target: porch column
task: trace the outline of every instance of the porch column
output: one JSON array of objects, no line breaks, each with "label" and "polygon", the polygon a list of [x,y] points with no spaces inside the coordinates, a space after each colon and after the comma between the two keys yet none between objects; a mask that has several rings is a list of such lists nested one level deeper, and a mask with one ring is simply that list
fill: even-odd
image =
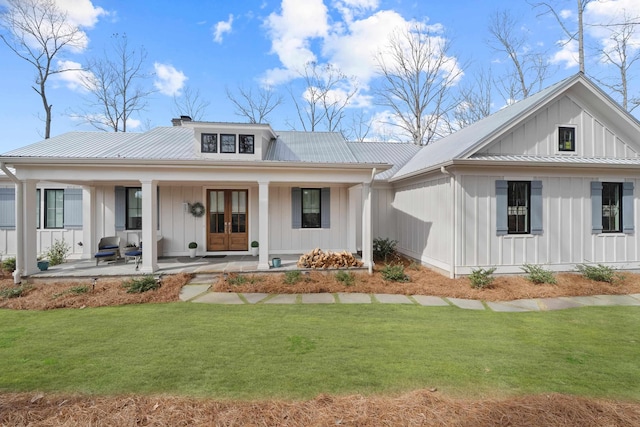
[{"label": "porch column", "polygon": [[358,193],[362,191],[359,185],[348,188],[348,209],[347,228],[348,232],[347,239],[347,250],[352,253],[357,253],[357,216],[361,207],[359,201]]},{"label": "porch column", "polygon": [[269,270],[269,187],[269,181],[262,182],[262,181],[257,184],[259,184],[259,216],[258,220],[259,232],[259,255],[258,270]]},{"label": "porch column", "polygon": [[95,187],[89,186],[82,186],[82,209],[83,231],[83,248],[82,259],[91,259],[97,247],[95,235],[96,235],[95,230],[96,225],[95,216]]},{"label": "porch column", "polygon": [[140,269],[141,273],[152,274],[158,269],[157,262],[157,226],[158,222],[157,211],[157,181],[152,180],[150,181],[141,181],[142,195],[142,241],[143,245],[142,250],[142,266]]},{"label": "porch column", "polygon": [[17,227],[21,216],[22,220],[22,234],[17,233],[17,236],[21,236],[24,242],[22,250],[23,256],[23,271],[25,275],[33,274],[39,271],[37,267],[37,216],[36,218],[37,207],[36,188],[37,180],[27,180],[23,182],[23,188],[22,195],[23,199],[20,206],[16,198],[16,207],[21,206],[21,210],[17,216]]},{"label": "porch column", "polygon": [[372,247],[372,235],[371,212],[371,183],[363,183],[362,186],[362,259],[370,274],[373,272]]}]

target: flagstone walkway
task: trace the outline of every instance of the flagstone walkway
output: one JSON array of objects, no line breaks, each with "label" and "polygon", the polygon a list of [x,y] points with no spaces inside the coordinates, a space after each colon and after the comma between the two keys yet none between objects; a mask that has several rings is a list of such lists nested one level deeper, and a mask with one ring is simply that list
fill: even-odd
[{"label": "flagstone walkway", "polygon": [[399,304],[416,305],[428,307],[445,307],[450,306],[470,310],[490,310],[496,312],[524,312],[557,310],[589,306],[640,306],[640,294],[624,295],[605,295],[549,298],[521,299],[512,301],[496,302],[418,295],[348,293],[279,294],[251,293],[209,292],[210,284],[205,283],[209,278],[204,278],[199,282],[194,280],[183,287],[180,293],[180,300],[197,303],[220,304],[233,304],[237,305],[248,304]]}]

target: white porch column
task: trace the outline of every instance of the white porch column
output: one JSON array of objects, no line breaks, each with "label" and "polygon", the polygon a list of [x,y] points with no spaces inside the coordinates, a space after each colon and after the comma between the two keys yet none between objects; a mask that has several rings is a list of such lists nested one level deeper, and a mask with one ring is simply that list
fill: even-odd
[{"label": "white porch column", "polygon": [[[36,188],[37,180],[27,180],[23,182],[22,203],[18,205],[18,196],[16,199],[16,207],[21,206],[21,210],[18,215],[22,218],[22,234],[16,234],[21,235],[24,242],[22,251],[23,255],[23,271],[25,275],[29,275],[38,272],[37,263],[37,216],[36,218],[37,206]],[[16,226],[18,227],[19,217],[16,216],[17,222]]]},{"label": "white porch column", "polygon": [[265,182],[259,182],[259,217],[258,221],[259,231],[259,255],[258,270],[269,270],[269,181]]},{"label": "white porch column", "polygon": [[352,253],[357,253],[357,216],[361,208],[358,195],[362,190],[359,185],[348,188],[348,191],[347,230],[349,230],[347,237],[347,250]]},{"label": "white porch column", "polygon": [[96,238],[95,203],[95,187],[87,186],[82,186],[83,232],[83,248],[82,259],[91,259],[97,248]]},{"label": "white porch column", "polygon": [[157,212],[157,181],[153,180],[149,181],[141,181],[142,195],[142,241],[143,245],[142,250],[142,266],[139,270],[143,273],[152,274],[158,269],[157,262],[157,227],[158,223]]},{"label": "white porch column", "polygon": [[371,187],[370,183],[363,183],[362,186],[362,259],[370,274],[372,274],[373,270],[372,247],[372,234],[371,211]]},{"label": "white porch column", "polygon": [[24,220],[23,211],[24,213],[23,203],[24,199],[23,194],[23,182],[15,182],[15,209],[16,231],[16,268],[14,272],[14,283],[18,285],[21,281],[21,275],[25,274],[24,264],[25,266],[25,253],[24,249],[25,245],[24,232]]}]

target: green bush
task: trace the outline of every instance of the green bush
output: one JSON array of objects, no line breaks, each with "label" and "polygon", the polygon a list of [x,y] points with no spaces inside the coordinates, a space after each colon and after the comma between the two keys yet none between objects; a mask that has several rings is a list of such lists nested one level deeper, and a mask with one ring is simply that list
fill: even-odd
[{"label": "green bush", "polygon": [[538,265],[525,264],[521,268],[526,274],[525,278],[535,284],[541,284],[545,283],[552,284],[556,284],[556,280],[552,272],[543,268],[542,266]]},{"label": "green bush", "polygon": [[398,242],[396,240],[392,240],[388,238],[374,238],[373,243],[373,253],[374,259],[382,260],[386,263],[388,258],[392,256],[396,253],[396,246]]},{"label": "green bush", "polygon": [[234,286],[238,286],[246,284],[249,280],[245,277],[247,276],[239,275],[231,275],[227,277],[227,283],[230,285]]},{"label": "green bush", "polygon": [[15,286],[17,287],[13,287],[5,288],[0,290],[0,299],[4,299],[17,298],[21,296],[26,293],[26,292],[29,288],[25,286]]},{"label": "green bush", "polygon": [[56,240],[49,249],[46,255],[47,260],[48,259],[51,266],[62,264],[65,260],[71,249],[69,245],[63,240]]},{"label": "green bush", "polygon": [[284,282],[287,284],[292,285],[297,283],[302,279],[302,275],[300,271],[296,270],[291,270],[293,271],[289,271],[285,272],[284,278]]},{"label": "green bush", "polygon": [[382,276],[384,280],[389,281],[402,282],[406,282],[410,281],[409,275],[405,275],[404,266],[400,264],[395,265],[386,265],[381,271]]},{"label": "green bush", "polygon": [[492,285],[494,278],[492,275],[496,269],[495,267],[486,269],[480,268],[472,270],[472,274],[468,276],[471,283],[471,287],[477,289],[489,288]]},{"label": "green bush", "polygon": [[127,293],[141,293],[146,292],[150,290],[154,290],[158,289],[161,285],[160,281],[151,275],[146,275],[141,278],[131,279],[123,283],[123,288],[127,289]]},{"label": "green bush", "polygon": [[582,264],[578,264],[580,265],[576,265],[576,270],[581,273],[585,277],[594,281],[605,282],[613,284],[615,282],[622,279],[622,277],[614,268],[599,264],[595,265],[597,266]]},{"label": "green bush", "polygon": [[335,278],[337,281],[342,283],[346,286],[350,286],[354,285],[355,281],[355,275],[351,272],[349,272],[342,270],[340,271],[339,271],[335,274]]},{"label": "green bush", "polygon": [[14,272],[16,267],[16,261],[15,257],[11,257],[2,261],[2,269],[8,272]]},{"label": "green bush", "polygon": [[65,295],[71,294],[80,295],[89,292],[89,286],[85,286],[81,285],[80,286],[76,286],[72,287],[69,289],[57,294],[54,294],[53,297],[54,299]]}]

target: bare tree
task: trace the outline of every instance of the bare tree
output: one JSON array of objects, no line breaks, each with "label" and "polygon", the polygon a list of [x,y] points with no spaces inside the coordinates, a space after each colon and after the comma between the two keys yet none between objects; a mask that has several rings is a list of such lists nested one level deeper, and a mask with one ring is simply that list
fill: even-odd
[{"label": "bare tree", "polygon": [[344,130],[342,132],[346,140],[353,140],[359,142],[364,142],[370,133],[372,128],[372,123],[371,118],[361,109],[356,110],[350,117],[350,125]]},{"label": "bare tree", "polygon": [[261,87],[256,90],[250,88],[246,88],[242,86],[238,86],[237,90],[237,94],[233,94],[227,86],[225,89],[227,97],[234,105],[236,115],[243,117],[250,123],[266,123],[269,115],[279,106],[283,103],[283,99],[281,95],[275,93],[271,87]]},{"label": "bare tree", "polygon": [[578,59],[580,72],[585,73],[584,35],[584,26],[583,17],[586,7],[592,0],[575,0],[578,19],[577,29],[574,30],[570,29],[566,22],[554,7],[549,2],[534,2],[528,1],[529,4],[535,8],[542,10],[542,14],[552,14],[560,26],[567,39],[565,44],[574,41],[578,41],[578,51],[579,57]]},{"label": "bare tree", "polygon": [[98,129],[119,132],[127,132],[127,123],[131,115],[146,108],[146,99],[154,90],[147,89],[144,83],[151,76],[144,72],[146,53],[145,49],[141,47],[138,51],[129,48],[127,35],[114,34],[111,52],[105,51],[103,58],[89,60],[87,71],[81,75],[81,83],[88,92],[85,108],[77,116]]},{"label": "bare tree", "polygon": [[184,115],[191,117],[192,120],[197,121],[201,121],[204,117],[206,110],[210,104],[210,102],[203,99],[199,89],[192,89],[191,87],[187,86],[180,97],[174,96],[174,113],[177,117]]},{"label": "bare tree", "polygon": [[289,91],[296,108],[298,118],[304,130],[313,132],[322,129],[333,132],[340,130],[341,123],[345,116],[345,110],[359,89],[356,83],[332,64],[326,64],[322,65],[315,62],[310,62],[305,65],[304,69],[300,74],[303,79],[305,90],[300,101],[290,86]]},{"label": "bare tree", "polygon": [[491,38],[488,43],[495,52],[506,54],[513,69],[506,76],[498,79],[496,86],[504,98],[508,102],[528,97],[532,90],[541,89],[543,83],[549,74],[549,64],[544,54],[531,50],[525,33],[520,32],[518,22],[508,11],[496,11],[490,20],[489,31]]},{"label": "bare tree", "polygon": [[396,122],[391,124],[401,129],[402,133],[407,133],[414,144],[425,145],[442,135],[440,127],[442,119],[451,111],[455,104],[452,90],[463,73],[455,57],[449,55],[450,41],[424,24],[417,24],[403,31],[396,31],[391,35],[386,50],[378,53],[376,57],[378,72],[383,82],[376,92],[378,104],[391,109]]},{"label": "bare tree", "polygon": [[481,70],[474,74],[474,81],[470,84],[460,87],[457,105],[452,113],[453,120],[451,122],[451,132],[454,132],[476,122],[491,114],[492,104],[492,95],[493,81],[491,71]]},{"label": "bare tree", "polygon": [[54,0],[6,0],[7,7],[0,16],[0,26],[6,30],[8,34],[1,34],[0,38],[16,55],[31,64],[36,69],[35,84],[31,87],[40,97],[43,105],[45,116],[45,126],[44,139],[50,138],[53,105],[49,103],[46,92],[49,76],[71,70],[64,68],[54,68],[53,60],[60,56],[63,51],[75,47],[79,47],[85,37],[79,28],[68,21],[66,13],[58,8]]},{"label": "bare tree", "polygon": [[611,65],[617,70],[618,78],[600,78],[594,77],[601,85],[608,89],[614,94],[618,95],[621,102],[622,107],[630,112],[634,110],[640,103],[640,99],[636,98],[629,99],[629,82],[634,74],[629,71],[640,58],[640,49],[633,43],[633,39],[636,34],[636,24],[632,20],[625,16],[623,20],[625,24],[618,24],[615,26],[609,26],[610,30],[610,36],[604,47],[602,47],[599,51],[603,61]]}]

